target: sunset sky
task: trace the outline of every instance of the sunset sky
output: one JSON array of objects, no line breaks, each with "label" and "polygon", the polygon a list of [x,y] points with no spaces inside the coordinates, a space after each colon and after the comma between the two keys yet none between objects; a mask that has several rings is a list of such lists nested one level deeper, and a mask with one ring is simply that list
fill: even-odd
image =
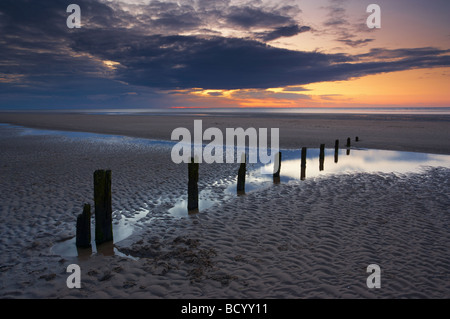
[{"label": "sunset sky", "polygon": [[[450,1],[446,0],[276,0],[178,0],[164,1],[142,0],[56,0],[42,1],[20,0],[0,0],[0,109],[73,109],[203,107],[231,108],[236,107],[450,107]],[[366,7],[373,2],[381,7],[381,29],[368,29]],[[66,8],[71,2],[81,7],[81,28],[68,29]]]}]

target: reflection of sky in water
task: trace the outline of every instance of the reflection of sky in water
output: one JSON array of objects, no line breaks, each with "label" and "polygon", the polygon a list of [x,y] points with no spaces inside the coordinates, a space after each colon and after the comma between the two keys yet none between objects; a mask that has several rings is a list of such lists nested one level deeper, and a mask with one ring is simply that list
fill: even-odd
[{"label": "reflection of sky in water", "polygon": [[[356,173],[362,172],[369,173],[408,173],[419,172],[425,167],[445,167],[450,168],[450,156],[409,152],[378,150],[351,149],[348,156],[346,149],[339,150],[337,163],[335,163],[334,153],[334,149],[325,149],[324,168],[323,172],[319,170],[319,149],[307,149],[306,172],[306,179],[316,177],[325,176],[331,174]],[[300,179],[300,150],[282,150],[281,181],[285,181],[293,179]]]},{"label": "reflection of sky in water", "polygon": [[[334,149],[325,149],[325,153],[323,166],[323,170],[320,170],[319,149],[307,149],[306,166],[305,179],[311,178],[322,177],[332,174],[375,173],[409,173],[420,172],[426,167],[445,167],[450,168],[450,156],[409,152],[379,150],[357,149],[352,148],[349,153],[347,149],[340,149],[336,161]],[[269,187],[275,183],[273,176],[270,174],[263,174],[260,172],[273,172],[273,164],[264,165],[260,164],[247,164],[247,171],[245,187],[245,192],[248,193],[264,188]],[[301,150],[281,150],[282,158],[279,183],[285,183],[294,180],[300,180],[301,176]],[[237,179],[221,182],[227,185],[223,195],[230,197],[236,196]],[[200,192],[199,211],[208,208],[218,202],[217,197],[215,200],[210,197],[203,198]],[[187,202],[183,201],[178,203],[171,212],[179,217],[187,215]],[[210,192],[213,196],[214,192]]]},{"label": "reflection of sky in water", "polygon": [[[132,258],[133,257],[122,254],[114,245],[130,236],[134,230],[134,225],[141,219],[147,216],[150,212],[147,210],[138,211],[133,217],[124,217],[120,211],[115,211],[113,218],[113,236],[114,238],[113,243],[105,243],[97,247],[95,243],[95,229],[94,218],[92,219],[91,230],[91,248],[79,249],[76,246],[76,237],[59,243],[52,247],[52,253],[54,253],[62,256],[73,257],[79,256],[80,257],[88,257],[93,254],[99,253],[105,255],[119,255],[119,256]],[[115,218],[117,215],[119,219]]]},{"label": "reflection of sky in water", "polygon": [[[173,207],[168,211],[172,216],[177,217],[184,217],[188,215],[189,213],[187,209],[187,200],[181,200],[176,203],[174,207]],[[199,197],[199,208],[198,210],[199,212],[209,208],[217,204],[217,200],[205,198],[200,199]],[[199,196],[202,196],[202,192],[200,192]]]},{"label": "reflection of sky in water", "polygon": [[24,127],[6,124],[1,125],[8,128],[17,130],[18,135],[23,136],[54,136],[63,137],[76,140],[82,140],[97,141],[112,144],[116,143],[119,144],[150,145],[154,145],[171,147],[176,143],[171,141],[157,140],[116,135],[102,134],[84,132],[66,131],[48,130],[28,128]]}]

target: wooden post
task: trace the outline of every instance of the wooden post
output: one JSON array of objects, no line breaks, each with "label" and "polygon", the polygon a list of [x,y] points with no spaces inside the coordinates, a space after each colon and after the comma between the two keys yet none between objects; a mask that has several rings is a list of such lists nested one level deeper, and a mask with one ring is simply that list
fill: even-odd
[{"label": "wooden post", "polygon": [[336,163],[338,163],[338,159],[339,147],[339,140],[336,140],[335,143],[334,161]]},{"label": "wooden post", "polygon": [[109,241],[113,241],[112,220],[111,188],[111,170],[98,170],[94,172],[94,191],[95,213],[95,240],[97,245]]},{"label": "wooden post", "polygon": [[90,204],[85,204],[82,213],[77,217],[76,232],[76,246],[80,248],[87,248],[91,247],[91,208]]},{"label": "wooden post", "polygon": [[307,149],[306,147],[302,147],[301,154],[301,174],[300,176],[301,180],[305,180],[306,174],[306,165]]},{"label": "wooden post", "polygon": [[198,204],[199,206],[198,200],[198,190],[199,168],[199,164],[194,162],[194,158],[191,158],[191,163],[188,163],[188,178],[189,176],[188,183],[188,211],[190,211],[198,209]]},{"label": "wooden post", "polygon": [[281,152],[277,152],[276,156],[275,154],[274,172],[273,177],[280,177],[281,162],[281,158],[282,158]]},{"label": "wooden post", "polygon": [[319,170],[322,171],[324,170],[324,160],[325,154],[324,152],[325,148],[325,144],[321,144],[320,146],[319,163]]},{"label": "wooden post", "polygon": [[347,156],[350,155],[351,140],[349,136],[347,139],[347,146],[346,144],[347,148],[346,153]]},{"label": "wooden post", "polygon": [[238,194],[242,194],[245,193],[245,187],[246,167],[246,155],[247,154],[243,153],[241,158],[241,162],[238,173],[237,186],[237,192]]}]

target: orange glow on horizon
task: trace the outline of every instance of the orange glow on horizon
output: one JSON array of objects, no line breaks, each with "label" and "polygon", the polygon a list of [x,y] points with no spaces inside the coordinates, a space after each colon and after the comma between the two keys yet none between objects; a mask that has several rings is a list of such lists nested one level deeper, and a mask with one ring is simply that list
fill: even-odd
[{"label": "orange glow on horizon", "polygon": [[347,107],[450,107],[450,92],[447,87],[450,80],[450,68],[438,68],[434,69],[421,69],[373,75],[343,81],[314,83],[308,85],[293,87],[283,87],[263,89],[253,89],[215,90],[198,88],[189,90],[183,90],[175,91],[177,95],[183,96],[184,103],[197,106],[175,106],[171,108],[295,108],[316,107],[320,108]]},{"label": "orange glow on horizon", "polygon": [[309,94],[316,99],[330,104],[339,103],[363,105],[365,104],[369,105],[388,106],[394,105],[399,106],[435,106],[450,107],[450,94],[448,88],[448,84],[450,80],[450,68],[438,68],[436,69],[429,69],[413,70],[384,74],[372,75],[357,79],[345,81],[308,84],[304,87],[310,89]]}]

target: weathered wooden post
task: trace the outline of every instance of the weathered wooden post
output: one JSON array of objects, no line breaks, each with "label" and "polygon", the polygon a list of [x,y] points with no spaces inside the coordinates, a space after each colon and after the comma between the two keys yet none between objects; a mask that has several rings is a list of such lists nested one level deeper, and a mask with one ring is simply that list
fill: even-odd
[{"label": "weathered wooden post", "polygon": [[347,146],[346,144],[347,148],[346,153],[347,156],[350,155],[351,140],[349,136],[347,139]]},{"label": "weathered wooden post", "polygon": [[188,211],[190,211],[198,209],[199,203],[198,194],[198,190],[199,168],[199,163],[195,163],[193,158],[191,158],[191,163],[188,163],[188,178],[189,176],[188,183]]},{"label": "weathered wooden post", "polygon": [[111,182],[111,170],[98,170],[94,172],[94,191],[95,213],[95,240],[97,245],[110,241],[113,241],[112,218]]},{"label": "weathered wooden post", "polygon": [[241,157],[241,163],[238,171],[237,188],[237,193],[240,194],[244,194],[245,192],[245,187],[246,167],[246,155],[244,152]]},{"label": "weathered wooden post", "polygon": [[305,180],[306,174],[306,165],[307,149],[306,147],[302,147],[301,154],[301,177],[300,175],[301,180]]},{"label": "weathered wooden post", "polygon": [[90,204],[85,204],[82,213],[78,215],[77,219],[76,230],[76,246],[80,248],[87,248],[91,247],[91,208]]},{"label": "weathered wooden post", "polygon": [[274,172],[273,177],[280,177],[281,161],[282,156],[281,152],[277,152],[276,156],[275,154]]},{"label": "weathered wooden post", "polygon": [[324,163],[325,151],[324,153],[325,148],[325,144],[321,144],[320,146],[319,161],[319,170],[322,171],[324,170]]},{"label": "weathered wooden post", "polygon": [[334,161],[336,163],[338,163],[338,159],[339,147],[339,140],[336,140],[335,143]]}]

